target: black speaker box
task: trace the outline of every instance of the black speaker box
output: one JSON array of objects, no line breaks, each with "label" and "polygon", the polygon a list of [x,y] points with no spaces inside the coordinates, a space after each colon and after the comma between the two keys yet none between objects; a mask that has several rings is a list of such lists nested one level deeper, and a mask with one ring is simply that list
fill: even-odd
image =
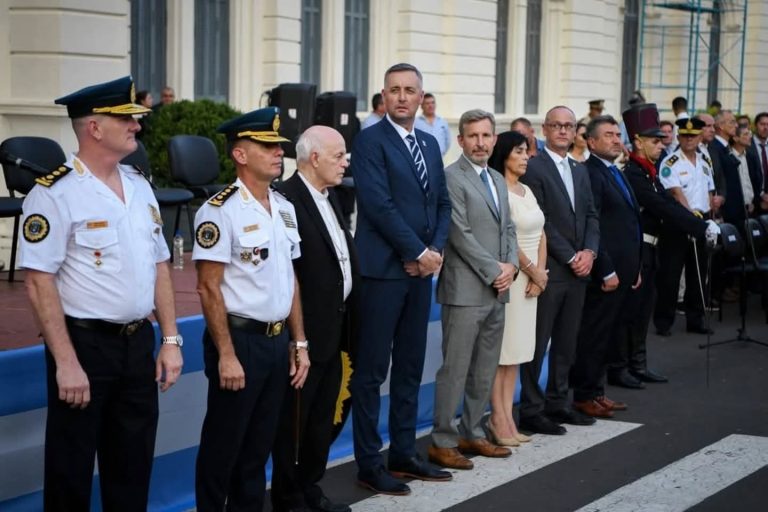
[{"label": "black speaker box", "polygon": [[332,127],[341,133],[345,140],[347,151],[351,151],[351,147],[353,139],[360,129],[360,125],[356,115],[356,107],[357,101],[356,97],[353,93],[345,91],[336,91],[323,93],[317,96],[315,110],[315,124]]},{"label": "black speaker box", "polygon": [[316,84],[307,83],[284,83],[271,90],[269,104],[280,108],[280,134],[292,141],[288,143],[282,143],[287,158],[296,158],[295,143],[299,135],[314,122],[315,112]]}]

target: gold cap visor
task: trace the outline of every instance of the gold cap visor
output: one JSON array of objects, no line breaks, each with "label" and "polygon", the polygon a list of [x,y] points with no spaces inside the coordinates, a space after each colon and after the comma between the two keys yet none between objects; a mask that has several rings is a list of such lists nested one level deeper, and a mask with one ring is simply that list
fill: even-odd
[{"label": "gold cap visor", "polygon": [[692,129],[694,128],[689,129],[685,128],[679,128],[678,130],[678,134],[681,135],[700,135],[703,131],[699,129]]},{"label": "gold cap visor", "polygon": [[96,114],[125,115],[145,114],[151,112],[151,109],[137,104],[130,103],[126,104],[114,106],[92,108],[92,112]]},{"label": "gold cap visor", "polygon": [[269,143],[290,142],[290,140],[286,138],[281,136],[275,131],[246,131],[237,133],[237,138],[248,138],[255,141]]}]

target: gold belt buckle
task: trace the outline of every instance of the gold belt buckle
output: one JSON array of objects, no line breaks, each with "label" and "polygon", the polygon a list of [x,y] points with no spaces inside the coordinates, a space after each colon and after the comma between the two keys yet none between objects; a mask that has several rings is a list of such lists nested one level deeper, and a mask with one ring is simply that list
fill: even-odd
[{"label": "gold belt buckle", "polygon": [[143,322],[142,320],[138,320],[140,321],[136,321],[128,323],[124,325],[123,330],[124,334],[128,336],[132,336],[141,326]]},{"label": "gold belt buckle", "polygon": [[279,321],[275,322],[269,322],[267,330],[267,336],[271,337],[280,335],[283,329],[284,321]]}]

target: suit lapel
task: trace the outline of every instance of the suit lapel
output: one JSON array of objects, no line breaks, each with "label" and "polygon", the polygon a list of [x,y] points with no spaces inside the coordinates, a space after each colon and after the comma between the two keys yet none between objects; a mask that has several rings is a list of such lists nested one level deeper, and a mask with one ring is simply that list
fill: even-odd
[{"label": "suit lapel", "polygon": [[[499,222],[499,216],[495,205],[489,195],[489,190],[475,170],[462,154],[459,160],[459,164],[464,174],[464,176],[476,190],[484,200],[486,204],[491,211],[495,219]],[[495,184],[489,172],[489,178],[495,188]],[[497,187],[497,197],[500,197]]]}]

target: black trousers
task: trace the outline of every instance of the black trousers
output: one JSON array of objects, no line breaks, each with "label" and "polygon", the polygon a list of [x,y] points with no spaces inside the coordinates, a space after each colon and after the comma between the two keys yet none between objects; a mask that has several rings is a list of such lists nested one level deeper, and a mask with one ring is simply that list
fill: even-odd
[{"label": "black trousers", "polygon": [[245,387],[237,391],[221,390],[218,368],[218,353],[207,329],[203,337],[205,373],[209,380],[207,407],[196,464],[195,492],[197,510],[201,512],[242,511],[262,511],[266,485],[265,468],[278,426],[279,413],[289,376],[288,345],[288,332],[272,337],[229,327],[235,353],[245,372]]},{"label": "black trousers", "polygon": [[620,319],[616,337],[616,342],[609,357],[608,373],[618,373],[624,369],[643,372],[647,369],[647,356],[646,341],[648,329],[654,309],[656,297],[656,273],[658,265],[656,247],[647,243],[643,243],[641,275],[642,283],[640,288],[628,291],[627,299],[620,312]]},{"label": "black trousers", "polygon": [[295,464],[296,401],[297,393],[292,387],[287,390],[281,413],[280,425],[272,453],[273,468],[271,494],[273,510],[277,512],[317,503],[324,494],[318,484],[324,475],[328,459],[331,442],[335,409],[341,383],[342,371],[340,355],[336,355],[326,362],[311,361],[311,369],[300,393],[299,404],[299,414],[300,436],[298,465]]},{"label": "black trousers", "polygon": [[155,338],[151,324],[147,322],[131,336],[108,334],[76,326],[67,321],[67,327],[77,357],[89,380],[91,401],[85,409],[74,409],[58,398],[55,361],[46,346],[48,405],[46,432],[44,484],[44,507],[46,511],[89,511],[95,461],[98,457],[102,510],[139,512],[147,509],[149,486],[158,416],[158,399],[154,359]]},{"label": "black trousers", "polygon": [[598,283],[590,282],[587,288],[581,324],[579,331],[575,362],[571,372],[571,385],[574,389],[574,401],[587,401],[604,395],[606,367],[612,346],[616,341],[620,313],[626,302],[633,283],[620,282],[619,288],[611,292],[604,292]]},{"label": "black trousers", "polygon": [[[687,327],[699,327],[703,325],[704,311],[699,284],[706,290],[707,261],[705,244],[701,241],[696,242],[696,252],[688,236],[680,232],[661,236],[658,247],[659,267],[657,274],[657,299],[654,314],[654,322],[656,329],[662,331],[671,329],[675,319],[680,277],[685,265],[686,286],[684,298]],[[697,262],[696,253],[698,253],[698,268],[701,272],[697,272]]]},{"label": "black trousers", "polygon": [[[569,374],[574,361],[579,327],[581,319],[586,287],[585,281],[574,278],[566,281],[550,282],[544,292],[539,297],[536,324],[536,342],[534,356],[531,362],[520,365],[521,393],[520,417],[524,418],[547,412],[568,408]],[[539,387],[538,382],[550,337],[549,372],[545,394]]]}]

